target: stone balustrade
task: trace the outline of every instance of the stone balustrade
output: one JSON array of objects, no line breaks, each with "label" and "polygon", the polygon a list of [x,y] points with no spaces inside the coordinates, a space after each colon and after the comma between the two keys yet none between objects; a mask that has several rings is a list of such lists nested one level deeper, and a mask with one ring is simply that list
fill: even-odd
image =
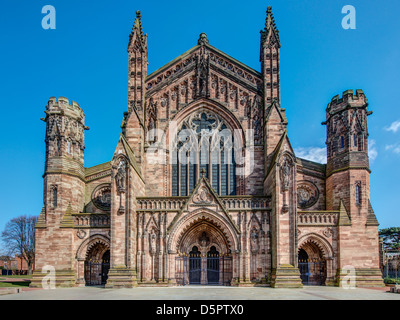
[{"label": "stone balustrade", "polygon": [[298,214],[298,224],[299,226],[310,225],[317,225],[336,226],[339,213],[340,212],[334,211],[299,211]]}]

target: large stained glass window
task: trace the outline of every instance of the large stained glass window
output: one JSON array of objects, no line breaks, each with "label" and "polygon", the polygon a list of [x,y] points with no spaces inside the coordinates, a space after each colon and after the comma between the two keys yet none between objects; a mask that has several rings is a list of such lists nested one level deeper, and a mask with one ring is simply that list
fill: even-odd
[{"label": "large stained glass window", "polygon": [[220,195],[236,195],[236,173],[233,132],[218,116],[209,111],[201,111],[191,116],[185,120],[178,131],[175,141],[172,153],[172,196],[187,196],[191,194],[202,174],[208,179],[215,192]]}]

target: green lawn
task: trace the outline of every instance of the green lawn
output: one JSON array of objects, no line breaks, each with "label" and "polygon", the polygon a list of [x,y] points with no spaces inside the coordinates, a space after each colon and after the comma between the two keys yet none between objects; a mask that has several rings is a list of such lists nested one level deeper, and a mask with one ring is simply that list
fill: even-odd
[{"label": "green lawn", "polygon": [[0,280],[3,280],[7,278],[13,278],[22,279],[20,278],[25,279],[32,279],[32,275],[16,275],[4,276],[0,275]]},{"label": "green lawn", "polygon": [[30,283],[30,281],[26,281],[28,282],[0,282],[0,288],[9,287],[28,287]]}]

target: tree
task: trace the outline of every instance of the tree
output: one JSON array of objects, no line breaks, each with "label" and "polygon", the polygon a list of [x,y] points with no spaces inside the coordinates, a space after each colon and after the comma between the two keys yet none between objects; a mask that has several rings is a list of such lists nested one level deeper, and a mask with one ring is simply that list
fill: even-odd
[{"label": "tree", "polygon": [[4,230],[1,235],[3,241],[8,251],[8,255],[13,255],[17,254],[21,257],[27,262],[28,268],[28,274],[32,274],[32,267],[34,262],[35,256],[35,228],[37,217],[33,216],[30,217],[26,216],[19,216],[21,217],[14,218],[7,223]]},{"label": "tree", "polygon": [[383,240],[384,248],[388,250],[400,250],[400,227],[393,227],[389,228],[383,229],[379,231],[379,235]]}]

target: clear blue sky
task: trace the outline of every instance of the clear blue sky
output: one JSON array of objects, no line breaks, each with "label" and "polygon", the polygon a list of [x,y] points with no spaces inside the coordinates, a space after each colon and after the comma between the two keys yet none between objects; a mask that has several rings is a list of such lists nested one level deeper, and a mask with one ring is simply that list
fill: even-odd
[{"label": "clear blue sky", "polygon": [[[44,142],[45,124],[39,119],[44,116],[45,106],[50,96],[64,96],[79,103],[85,111],[87,124],[91,129],[86,132],[85,166],[89,167],[110,160],[118,140],[123,113],[127,108],[127,45],[136,10],[141,10],[144,30],[148,34],[149,74],[195,45],[201,32],[206,32],[212,45],[255,69],[260,71],[259,54],[260,30],[264,27],[266,6],[272,5],[282,43],[281,54],[282,104],[287,110],[290,139],[298,154],[306,156],[312,149],[311,158],[324,152],[326,129],[320,124],[325,118],[325,108],[332,97],[348,89],[363,89],[369,99],[370,109],[375,112],[368,120],[373,153],[371,184],[371,201],[382,227],[400,226],[399,196],[400,129],[399,86],[400,56],[400,1],[386,0],[379,3],[373,0],[330,0],[208,1],[148,1],[2,0],[0,14],[0,66],[1,126],[0,162],[2,167],[0,232],[8,220],[21,214],[38,215],[43,203]],[[343,5],[353,4],[357,11],[357,30],[344,30],[341,25]],[[49,4],[56,8],[56,30],[45,30],[41,28],[42,7]]]}]

